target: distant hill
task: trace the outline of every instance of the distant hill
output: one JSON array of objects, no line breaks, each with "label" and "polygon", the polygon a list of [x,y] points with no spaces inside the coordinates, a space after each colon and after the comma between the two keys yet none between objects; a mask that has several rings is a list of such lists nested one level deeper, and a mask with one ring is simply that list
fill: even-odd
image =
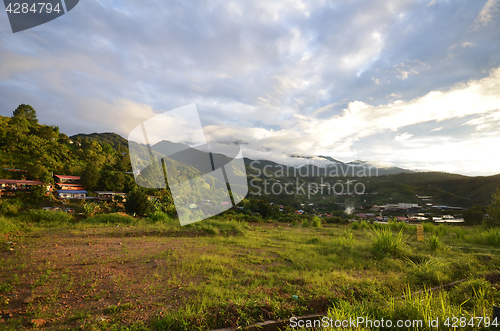
[{"label": "distant hill", "polygon": [[381,179],[391,182],[409,185],[417,187],[423,192],[430,189],[439,190],[479,203],[485,204],[489,203],[493,194],[497,187],[500,187],[500,174],[491,176],[484,176],[472,177],[454,174],[439,172],[427,172],[421,173],[406,174],[404,173],[381,177]]},{"label": "distant hill", "polygon": [[[323,173],[325,168],[328,173],[336,173],[338,178],[347,177],[352,178],[364,173],[367,168],[373,170],[367,180],[367,191],[377,194],[366,201],[388,202],[392,201],[421,202],[416,195],[432,195],[434,204],[445,204],[457,206],[470,207],[475,204],[490,204],[491,196],[497,187],[500,187],[500,175],[481,177],[474,177],[438,172],[416,173],[410,170],[394,167],[377,167],[372,162],[358,160],[346,163],[327,156],[305,157],[294,155],[294,158],[308,160],[315,159],[322,162],[322,167],[310,164],[298,168],[266,160],[255,160],[244,158],[247,173],[249,179],[257,177],[264,178],[268,174],[285,173],[286,182],[291,180],[300,170],[304,173],[313,174],[300,179],[306,181],[316,180],[314,174]],[[162,141],[152,146],[153,150],[160,154],[173,154],[168,157],[180,165],[185,164],[195,168],[203,173],[207,171],[202,165],[195,161],[208,157],[206,153],[182,144],[174,143],[167,141]],[[128,140],[114,133],[93,133],[91,134],[80,134],[69,137],[73,140],[78,139],[82,141],[86,139],[108,144],[114,147],[112,148],[128,151]],[[222,154],[213,153],[214,163],[225,164],[232,159]],[[378,177],[374,170],[375,168],[378,172]]]},{"label": "distant hill", "polygon": [[329,172],[336,171],[343,176],[361,176],[369,170],[371,174],[375,173],[380,176],[382,175],[386,175],[402,173],[414,173],[410,170],[391,166],[381,166],[371,162],[358,160],[345,163],[328,156],[324,156],[320,155],[312,157],[308,157],[296,155],[290,156],[295,159],[303,159],[305,165],[301,166],[311,169],[326,168]]}]

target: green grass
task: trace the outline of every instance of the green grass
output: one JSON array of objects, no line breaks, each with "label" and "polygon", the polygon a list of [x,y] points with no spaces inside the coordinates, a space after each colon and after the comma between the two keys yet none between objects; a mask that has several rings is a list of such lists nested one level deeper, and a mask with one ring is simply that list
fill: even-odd
[{"label": "green grass", "polygon": [[500,247],[500,229],[498,228],[489,228],[491,229],[484,230],[470,235],[469,240],[469,242],[476,244],[483,245],[487,246]]},{"label": "green grass", "polygon": [[444,243],[440,241],[439,237],[435,235],[431,235],[426,239],[426,243],[429,249],[433,252],[437,251],[439,249],[446,249],[446,247]]},{"label": "green grass", "polygon": [[388,227],[379,230],[375,229],[370,231],[369,233],[372,240],[372,249],[375,255],[379,256],[383,256],[388,255],[395,257],[403,257],[405,250],[405,246],[407,239],[407,235],[404,234],[403,230],[398,231],[400,232],[395,233]]},{"label": "green grass", "polygon": [[[151,214],[146,218],[135,218],[119,214],[97,215],[88,219],[61,218],[57,215],[37,212],[15,218],[0,218],[0,229],[6,233],[15,233],[16,249],[1,261],[0,292],[0,309],[7,309],[16,296],[22,301],[24,288],[29,288],[35,300],[23,307],[25,316],[47,320],[57,317],[50,327],[56,329],[123,330],[206,330],[225,327],[246,326],[260,321],[325,312],[331,318],[365,317],[399,319],[428,319],[447,316],[490,316],[492,304],[500,299],[498,292],[499,282],[485,281],[484,274],[496,273],[500,265],[496,251],[483,250],[483,239],[476,243],[474,238],[489,238],[493,232],[479,227],[460,227],[460,237],[454,227],[427,226],[426,241],[416,242],[415,227],[403,223],[373,224],[366,222],[300,227],[285,223],[248,223],[248,218],[219,216],[183,227],[162,213]],[[428,291],[430,287],[464,279],[468,281],[436,292]],[[71,297],[84,306],[76,305],[64,310],[58,302],[67,301],[72,305]],[[7,320],[6,328],[18,325],[23,317],[19,316]],[[468,250],[453,248],[467,246]]]}]

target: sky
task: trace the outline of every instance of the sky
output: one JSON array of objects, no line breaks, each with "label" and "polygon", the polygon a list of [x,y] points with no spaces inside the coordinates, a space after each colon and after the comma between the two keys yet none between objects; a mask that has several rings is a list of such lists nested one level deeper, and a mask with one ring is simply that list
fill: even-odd
[{"label": "sky", "polygon": [[[58,126],[65,134],[115,132],[126,138],[135,127],[158,114],[194,103],[198,110],[207,140],[225,143],[239,143],[245,157],[293,163],[292,155],[308,156],[325,155],[345,162],[361,160],[422,171],[442,171],[474,176],[500,174],[500,7],[500,0],[425,0],[235,1],[182,1],[82,0],[72,11],[48,23],[13,34],[6,13],[0,13],[0,115],[9,117],[19,104],[30,104],[37,111],[39,122]],[[176,128],[169,128],[169,137],[176,134]]]}]

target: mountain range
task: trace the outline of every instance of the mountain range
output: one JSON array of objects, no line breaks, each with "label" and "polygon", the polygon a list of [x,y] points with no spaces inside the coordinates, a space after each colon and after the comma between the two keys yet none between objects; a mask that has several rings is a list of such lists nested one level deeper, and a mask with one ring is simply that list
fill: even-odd
[{"label": "mountain range", "polygon": [[[417,195],[432,195],[436,203],[468,207],[478,204],[488,204],[495,189],[500,186],[500,174],[492,176],[465,176],[441,172],[417,172],[396,167],[380,167],[371,162],[358,160],[346,163],[328,156],[306,157],[294,155],[295,159],[303,159],[305,164],[300,167],[280,164],[269,160],[254,160],[245,157],[244,160],[249,181],[253,178],[263,178],[268,174],[274,174],[278,171],[293,173],[307,173],[312,181],[320,177],[331,174],[338,178],[365,178],[367,191],[379,195],[368,200],[379,203],[392,201],[419,202]],[[196,161],[206,157],[206,152],[181,144],[166,141],[162,141],[152,146],[153,151],[163,154],[167,154],[177,162],[190,165],[202,173],[207,173],[202,164],[198,165]],[[69,137],[73,139],[88,139],[111,145],[122,150],[128,149],[128,141],[119,135],[112,133],[79,134]],[[233,158],[219,153],[212,153],[214,163],[221,165],[226,164]],[[175,154],[175,151],[188,151]]]}]

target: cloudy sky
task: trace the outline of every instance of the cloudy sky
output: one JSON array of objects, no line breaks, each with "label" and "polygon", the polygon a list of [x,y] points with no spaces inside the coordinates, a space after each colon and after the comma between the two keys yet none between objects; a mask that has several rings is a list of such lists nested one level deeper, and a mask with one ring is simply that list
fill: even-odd
[{"label": "cloudy sky", "polygon": [[419,0],[241,1],[182,1],[82,0],[70,13],[43,25],[13,34],[6,13],[0,14],[0,115],[9,116],[20,103],[31,104],[37,111],[40,122],[59,126],[64,133],[117,132],[126,138],[134,127],[157,114],[192,103],[196,103],[208,141],[240,142],[245,156],[287,162],[289,155],[327,155],[345,162],[358,159],[421,170],[435,170],[471,175],[500,174],[500,0]]}]

